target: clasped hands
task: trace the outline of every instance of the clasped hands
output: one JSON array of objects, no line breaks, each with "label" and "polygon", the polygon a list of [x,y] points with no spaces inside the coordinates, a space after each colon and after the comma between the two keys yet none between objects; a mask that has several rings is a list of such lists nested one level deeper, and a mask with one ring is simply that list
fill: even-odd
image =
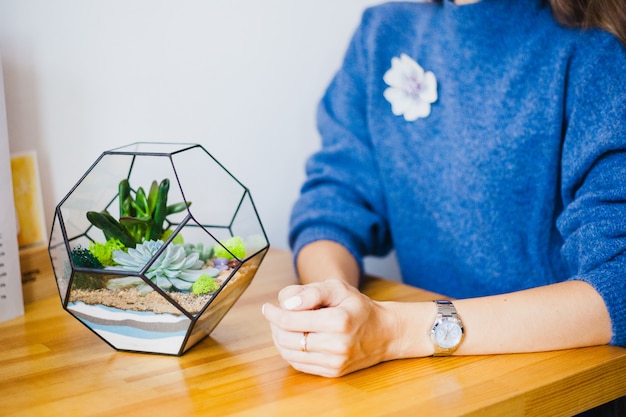
[{"label": "clasped hands", "polygon": [[398,357],[397,342],[400,338],[401,328],[397,310],[392,307],[400,303],[374,301],[348,284],[338,280],[329,280],[310,284],[289,286],[280,291],[278,296],[279,306],[268,303],[263,305],[262,312],[270,324],[273,340],[282,357],[294,368],[303,372],[328,377],[337,377]]}]

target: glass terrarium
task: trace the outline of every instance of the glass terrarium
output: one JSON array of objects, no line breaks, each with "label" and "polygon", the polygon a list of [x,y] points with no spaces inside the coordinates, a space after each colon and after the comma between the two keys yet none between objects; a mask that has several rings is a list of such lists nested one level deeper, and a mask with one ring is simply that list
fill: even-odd
[{"label": "glass terrarium", "polygon": [[56,207],[49,246],[49,252],[63,308],[74,316],[114,348],[119,350],[181,355],[211,332],[249,285],[269,248],[268,240],[248,189],[242,184],[199,144],[137,143],[104,152]]}]

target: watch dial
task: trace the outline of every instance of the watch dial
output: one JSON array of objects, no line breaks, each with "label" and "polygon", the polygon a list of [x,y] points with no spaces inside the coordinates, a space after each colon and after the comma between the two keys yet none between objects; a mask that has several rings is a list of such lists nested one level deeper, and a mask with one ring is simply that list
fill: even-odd
[{"label": "watch dial", "polygon": [[462,330],[458,323],[453,322],[449,321],[444,321],[437,326],[435,330],[435,340],[437,344],[443,348],[447,349],[455,347],[459,344],[462,336]]}]

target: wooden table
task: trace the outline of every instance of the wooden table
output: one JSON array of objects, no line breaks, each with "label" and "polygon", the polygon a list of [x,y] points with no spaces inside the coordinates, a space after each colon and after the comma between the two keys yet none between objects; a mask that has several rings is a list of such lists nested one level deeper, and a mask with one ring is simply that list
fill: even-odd
[{"label": "wooden table", "polygon": [[[260,313],[262,303],[275,300],[279,289],[295,281],[289,252],[271,250],[251,286],[211,335],[181,357],[117,352],[62,309],[58,296],[27,304],[25,316],[0,324],[0,415],[5,416],[226,416],[394,416],[432,415],[451,416],[567,416],[626,395],[626,349],[607,346],[544,353],[490,356],[411,359],[389,362],[338,379],[329,379],[298,373],[281,359],[272,343],[269,327]],[[431,300],[434,294],[380,279],[369,279],[363,291],[380,300]]]}]

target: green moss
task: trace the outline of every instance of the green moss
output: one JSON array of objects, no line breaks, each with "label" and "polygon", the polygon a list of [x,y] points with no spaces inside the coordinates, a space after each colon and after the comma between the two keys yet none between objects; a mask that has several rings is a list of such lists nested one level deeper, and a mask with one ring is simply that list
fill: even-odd
[{"label": "green moss", "polygon": [[103,265],[89,250],[79,246],[75,248],[71,250],[71,256],[73,263],[75,267],[97,269],[103,269]]},{"label": "green moss", "polygon": [[[88,249],[78,246],[71,250],[71,256],[74,266],[80,268],[103,269],[104,267],[100,261]],[[98,289],[102,287],[102,280],[99,276],[93,275],[87,273],[77,272],[74,276],[72,283],[72,289]]]},{"label": "green moss", "polygon": [[91,242],[89,249],[90,253],[104,266],[113,266],[117,264],[113,261],[112,253],[116,250],[125,250],[127,249],[119,240],[114,238],[109,238],[107,242],[103,244],[98,242]]},{"label": "green moss", "polygon": [[221,245],[214,245],[214,256],[218,258],[224,258],[229,260],[233,259],[233,255],[238,258],[241,259],[245,258],[246,252],[245,245],[242,238],[238,236],[235,236],[221,242]]},{"label": "green moss", "polygon": [[202,274],[192,285],[192,290],[193,294],[198,295],[208,294],[216,292],[220,286],[218,282],[212,277],[206,274]]}]

